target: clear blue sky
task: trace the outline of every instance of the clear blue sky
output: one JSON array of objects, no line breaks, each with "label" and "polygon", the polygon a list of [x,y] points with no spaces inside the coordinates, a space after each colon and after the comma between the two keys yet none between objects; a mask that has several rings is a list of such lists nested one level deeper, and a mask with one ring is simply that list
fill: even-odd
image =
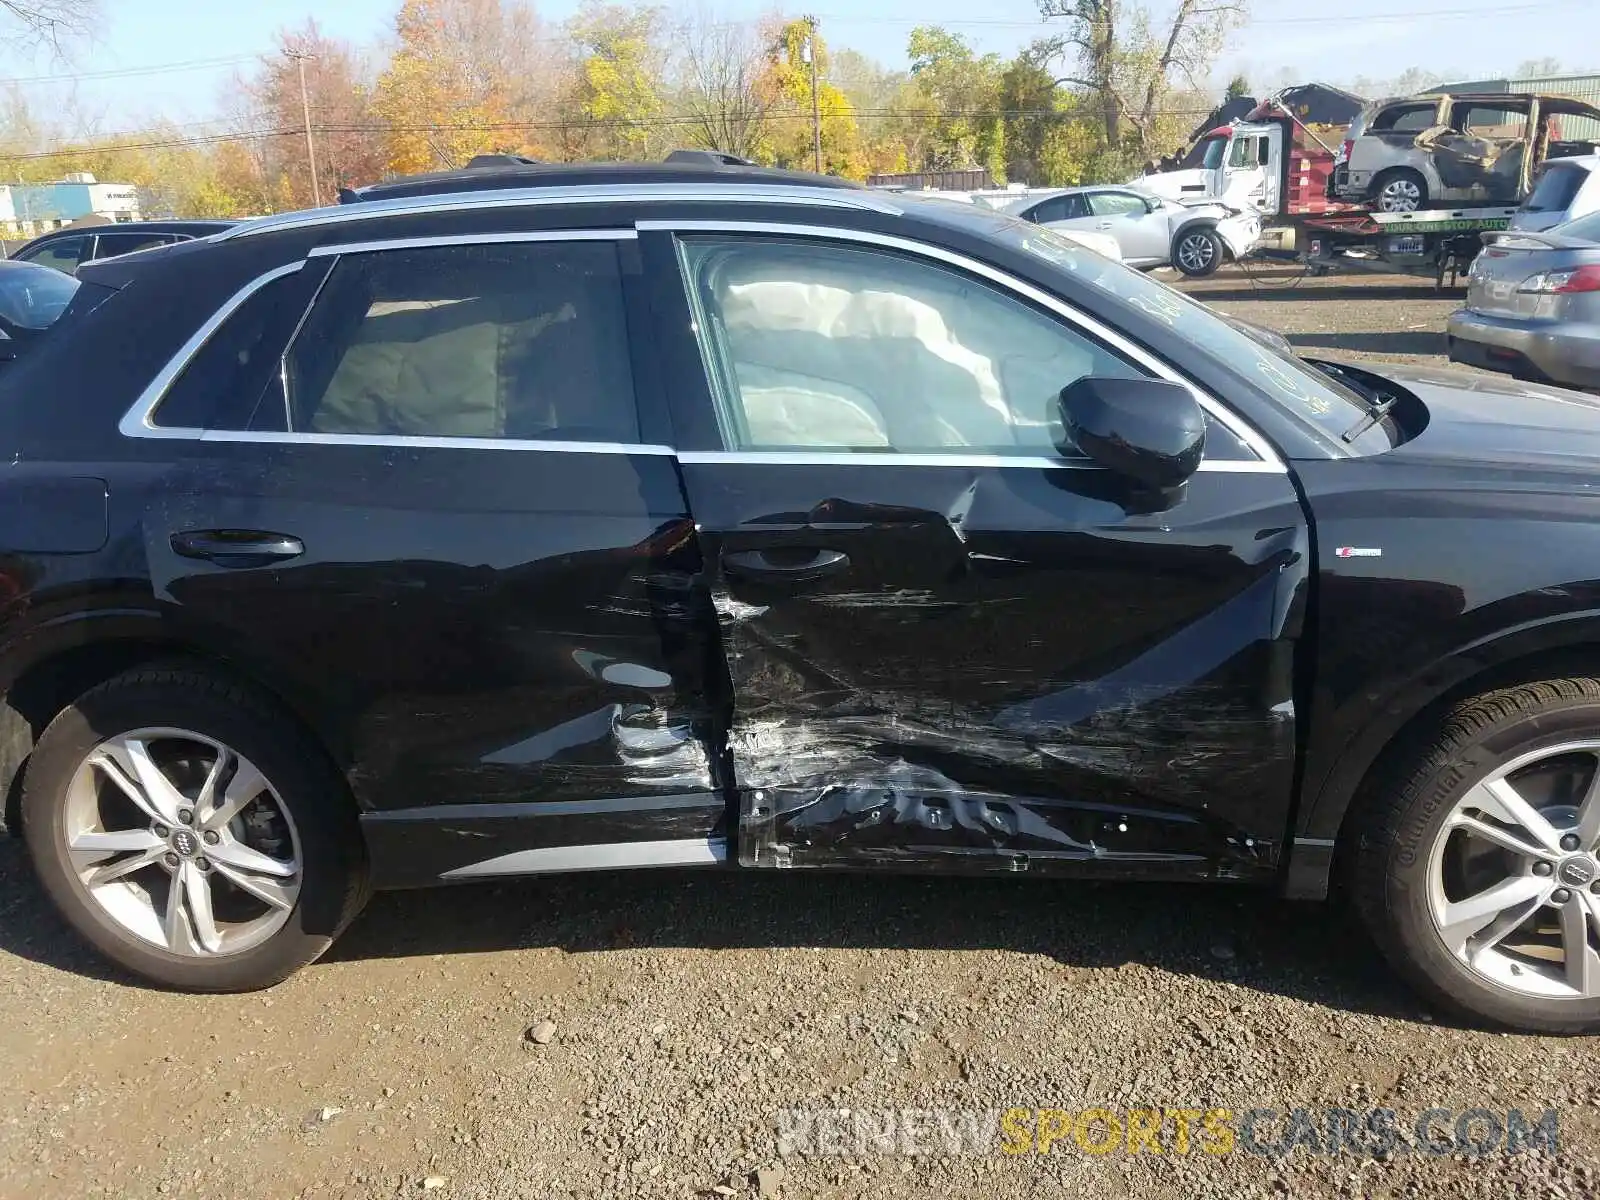
[{"label": "clear blue sky", "polygon": [[[0,53],[0,79],[28,78],[17,85],[39,110],[69,113],[101,133],[131,127],[156,114],[182,123],[215,118],[229,81],[246,60],[270,47],[274,33],[315,13],[326,32],[370,46],[386,37],[399,0],[340,0],[331,4],[302,0],[248,0],[199,4],[162,0],[104,0],[94,39],[72,49],[70,63]],[[1572,67],[1600,69],[1600,0],[1346,0],[1322,6],[1266,5],[1257,1],[1253,21],[1234,35],[1218,71],[1222,79],[1238,68],[1258,80],[1277,79],[1286,69],[1305,79],[1389,78],[1413,66],[1477,77],[1499,74],[1528,59],[1555,57]],[[981,49],[1009,52],[1047,31],[1032,0],[878,0],[873,4],[811,0],[831,44],[859,49],[890,65],[904,66],[906,36],[916,23],[941,24],[965,35]],[[711,11],[731,19],[771,12],[770,0],[708,0]],[[193,64],[184,69],[88,79],[70,77],[176,64]],[[573,0],[557,0],[538,8],[553,23],[573,11]],[[1171,0],[1153,0],[1157,12]]]}]

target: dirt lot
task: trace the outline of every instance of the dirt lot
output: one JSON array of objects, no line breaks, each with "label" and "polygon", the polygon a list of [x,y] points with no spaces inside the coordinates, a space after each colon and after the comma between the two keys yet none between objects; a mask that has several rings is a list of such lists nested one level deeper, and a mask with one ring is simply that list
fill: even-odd
[{"label": "dirt lot", "polygon": [[[1338,910],[1228,890],[806,875],[658,874],[562,878],[378,898],[328,959],[266,995],[194,998],[148,991],[101,967],[46,908],[16,842],[1,843],[0,865],[0,1197],[754,1195],[758,1170],[769,1194],[798,1197],[951,1195],[1129,1197],[1593,1197],[1600,1193],[1600,1042],[1491,1035],[1436,1020],[1394,982]],[[1436,1158],[1403,1150],[1388,1158],[1179,1154],[1169,1126],[1164,1153],[1089,1155],[1069,1140],[1052,1154],[780,1156],[776,1128],[783,1110],[1082,1108],[1392,1106],[1405,1126],[1427,1107],[1557,1110],[1559,1153]],[[1286,332],[1299,347],[1433,362],[1453,300],[1406,281],[1309,281],[1298,289],[1260,292],[1232,272],[1195,289],[1223,308]],[[545,1045],[524,1035],[547,1020]]]}]

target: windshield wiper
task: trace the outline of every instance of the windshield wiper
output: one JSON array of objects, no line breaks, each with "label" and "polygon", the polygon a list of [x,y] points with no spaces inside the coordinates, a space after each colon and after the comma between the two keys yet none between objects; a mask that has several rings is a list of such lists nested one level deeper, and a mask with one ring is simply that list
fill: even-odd
[{"label": "windshield wiper", "polygon": [[1379,402],[1369,405],[1365,414],[1356,424],[1341,434],[1341,440],[1346,443],[1352,443],[1355,439],[1379,424],[1399,400],[1397,395],[1373,392],[1374,398]]}]

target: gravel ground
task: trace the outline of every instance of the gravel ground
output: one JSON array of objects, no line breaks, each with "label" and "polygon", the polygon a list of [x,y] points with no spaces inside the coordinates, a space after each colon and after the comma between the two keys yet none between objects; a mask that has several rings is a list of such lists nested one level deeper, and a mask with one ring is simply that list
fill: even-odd
[{"label": "gravel ground", "polygon": [[[380,896],[326,960],[265,995],[184,997],[143,989],[85,952],[45,904],[16,841],[0,845],[0,1196],[749,1196],[1082,1195],[1088,1197],[1592,1197],[1600,1194],[1600,1039],[1544,1039],[1477,1032],[1434,1017],[1396,984],[1340,910],[1229,889],[785,874],[631,873]],[[1396,1108],[1405,1126],[1428,1107],[1557,1110],[1561,1142],[1557,1154],[1428,1157],[1405,1149],[1387,1157],[1178,1153],[1169,1124],[1163,1153],[1088,1155],[1069,1139],[1051,1154],[780,1154],[778,1125],[785,1110],[1001,1110],[1013,1108],[1291,1108],[1298,1105]],[[1433,362],[1453,299],[1407,281],[1309,280],[1297,289],[1262,292],[1232,271],[1191,290],[1319,350]]]}]

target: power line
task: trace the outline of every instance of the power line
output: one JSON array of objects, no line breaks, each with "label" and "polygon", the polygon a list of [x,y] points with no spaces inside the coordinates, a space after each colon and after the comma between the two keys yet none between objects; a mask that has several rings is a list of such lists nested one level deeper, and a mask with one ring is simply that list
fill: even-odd
[{"label": "power line", "polygon": [[[1493,7],[1403,10],[1390,9],[1378,14],[1347,14],[1294,17],[1274,17],[1252,18],[1248,26],[1267,25],[1346,24],[1352,21],[1367,23],[1423,19],[1468,17],[1499,18],[1510,13],[1570,7],[1589,0],[1531,0],[1525,3]],[[1062,24],[1050,19],[1018,20],[973,18],[940,20],[862,16],[839,14],[818,14],[818,18],[849,25],[883,25],[907,27],[994,28],[1047,30],[1064,28]]]},{"label": "power line", "polygon": [[[347,124],[312,125],[315,135],[465,132],[494,133],[569,130],[576,132],[676,128],[700,124],[701,116],[685,115],[632,120],[487,122],[483,123]],[[303,137],[307,127],[300,125],[283,128],[235,131],[185,138],[172,138],[63,147],[56,150],[0,155],[0,161],[15,162],[181,148],[199,148],[231,142],[268,140],[277,137]],[[914,117],[920,120],[930,117],[942,119],[1071,118],[1075,115],[1052,109],[972,109],[912,110],[883,108],[854,110],[855,117]],[[812,120],[808,112],[769,113],[752,120],[753,124]],[[1156,109],[1152,116],[1197,117],[1207,115],[1211,108]]]},{"label": "power line", "polygon": [[233,56],[111,69],[101,71],[65,74],[56,74],[0,79],[0,86],[13,86],[128,78],[213,69],[255,61],[260,57],[256,55],[236,55]]}]

